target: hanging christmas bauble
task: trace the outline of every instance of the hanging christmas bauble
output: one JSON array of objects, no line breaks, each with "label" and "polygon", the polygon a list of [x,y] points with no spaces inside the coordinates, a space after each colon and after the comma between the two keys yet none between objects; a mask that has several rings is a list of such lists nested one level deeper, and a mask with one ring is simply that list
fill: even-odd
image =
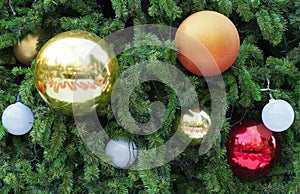
[{"label": "hanging christmas bauble", "polygon": [[248,119],[244,119],[240,124],[234,126],[230,132],[228,138],[226,145],[227,151],[227,160],[231,167],[233,172],[237,177],[244,178],[258,178],[263,176],[267,173],[271,171],[275,164],[279,154],[278,141],[277,137],[261,123],[257,121]]},{"label": "hanging christmas bauble", "polygon": [[17,102],[8,106],[4,111],[2,115],[2,123],[9,133],[15,135],[23,135],[30,131],[33,125],[34,119],[33,114],[30,109],[30,108],[25,105],[22,102],[18,101]]},{"label": "hanging christmas bauble", "polygon": [[118,139],[120,140],[110,140],[107,144],[105,148],[105,153],[110,156],[112,157],[112,161],[114,166],[118,168],[122,168],[125,169],[129,167],[136,161],[137,155],[137,149],[135,143],[131,141],[126,141],[122,140]]},{"label": "hanging christmas bauble", "polygon": [[178,59],[187,70],[197,75],[206,76],[211,76],[219,74],[225,71],[230,67],[231,67],[239,53],[240,45],[240,40],[238,32],[235,26],[229,18],[217,12],[211,11],[200,11],[189,16],[179,25],[175,38],[178,50]]},{"label": "hanging christmas bauble", "polygon": [[281,132],[287,129],[293,124],[294,120],[294,112],[292,106],[287,102],[283,100],[280,100],[270,99],[268,104],[265,105],[262,112],[262,119],[265,126],[269,129],[275,132]]},{"label": "hanging christmas bauble", "polygon": [[188,112],[184,114],[181,118],[181,120],[179,126],[181,130],[182,130],[184,134],[188,135],[188,137],[192,139],[192,145],[196,145],[201,143],[202,138],[206,135],[211,126],[211,121],[210,117],[205,111],[201,110],[188,110]]},{"label": "hanging christmas bauble", "polygon": [[18,61],[19,61],[23,64],[28,65],[30,65],[32,60],[36,54],[37,52],[36,50],[39,36],[37,34],[33,34],[29,33],[31,34],[26,35],[20,42],[19,44],[14,46],[13,49],[14,54]]},{"label": "hanging christmas bauble", "polygon": [[58,34],[47,42],[38,53],[35,64],[34,77],[36,86],[40,95],[49,106],[65,114],[84,114],[94,110],[95,108],[105,106],[110,100],[110,96],[113,85],[119,74],[117,59],[104,41],[99,37],[91,33],[83,31],[69,31]]}]

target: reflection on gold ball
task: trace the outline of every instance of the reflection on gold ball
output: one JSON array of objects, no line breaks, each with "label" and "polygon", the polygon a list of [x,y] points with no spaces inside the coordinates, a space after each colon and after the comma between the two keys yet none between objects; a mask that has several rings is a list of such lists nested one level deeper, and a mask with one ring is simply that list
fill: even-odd
[{"label": "reflection on gold ball", "polygon": [[25,65],[30,65],[31,62],[33,58],[36,54],[37,53],[36,49],[38,40],[38,35],[36,34],[28,34],[23,38],[19,44],[14,46],[13,49],[14,54],[18,61]]},{"label": "reflection on gold ball", "polygon": [[184,114],[181,118],[180,125],[181,130],[185,133],[184,134],[188,135],[188,137],[192,139],[194,144],[200,143],[201,139],[206,135],[208,131],[211,127],[211,121],[210,117],[207,113],[202,110],[189,110],[188,112]]},{"label": "reflection on gold ball", "polygon": [[98,107],[102,107],[110,101],[110,96],[113,85],[119,74],[118,63],[112,52],[101,38],[91,33],[83,31],[69,31],[58,34],[51,39],[42,47],[37,56],[35,64],[34,74],[35,84],[42,99],[52,108],[65,114],[82,114],[90,112],[94,110]]}]

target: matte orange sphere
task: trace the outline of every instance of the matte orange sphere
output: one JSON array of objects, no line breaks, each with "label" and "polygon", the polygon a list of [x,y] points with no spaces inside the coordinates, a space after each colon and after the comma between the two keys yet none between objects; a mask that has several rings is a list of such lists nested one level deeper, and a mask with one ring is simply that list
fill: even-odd
[{"label": "matte orange sphere", "polygon": [[215,11],[200,11],[189,16],[179,26],[175,36],[175,40],[177,45],[178,53],[177,57],[184,67],[191,72],[197,75],[204,76],[211,76],[220,74],[230,68],[238,55],[240,47],[240,40],[238,32],[235,26],[229,18]]}]

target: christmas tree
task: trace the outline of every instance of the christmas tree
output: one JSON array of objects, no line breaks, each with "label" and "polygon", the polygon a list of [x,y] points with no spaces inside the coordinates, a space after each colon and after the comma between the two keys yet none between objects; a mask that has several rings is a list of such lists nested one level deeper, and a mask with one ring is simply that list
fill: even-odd
[{"label": "christmas tree", "polygon": [[[85,0],[6,0],[0,2],[0,80],[0,110],[1,116],[8,106],[16,102],[16,96],[20,95],[24,104],[30,108],[34,116],[34,121],[31,131],[23,135],[9,134],[2,122],[0,126],[0,193],[292,193],[300,193],[300,75],[299,70],[300,62],[300,1],[264,0],[217,0],[207,1],[203,0],[127,1],[113,0],[109,1]],[[99,128],[90,115],[78,116],[66,113],[64,109],[57,109],[40,96],[44,88],[37,84],[37,70],[35,66],[38,62],[37,54],[50,39],[61,33],[74,30],[87,32],[104,39],[116,54],[112,61],[118,64],[118,68],[101,71],[101,79],[113,75],[120,76],[121,81],[110,85],[117,95],[112,94],[111,99],[103,95],[97,96],[98,102],[97,111],[94,115],[104,129]],[[214,78],[194,74],[185,68],[178,59],[175,38],[176,31],[182,22],[192,14],[205,10],[209,10],[220,13],[229,18],[237,29],[241,41],[238,55],[231,67]],[[285,100],[292,106],[295,116],[293,123],[286,131],[276,132],[280,153],[274,166],[264,176],[248,178],[239,177],[234,174],[227,160],[226,142],[231,129],[245,118],[250,118],[262,122],[261,114],[264,107],[269,101],[268,95],[271,91],[275,99]],[[213,126],[208,131],[206,137],[195,143],[181,134],[177,135],[177,129],[186,107],[198,106],[210,116],[211,120],[204,115],[205,120]],[[104,149],[109,139],[124,140],[133,150],[126,168],[111,164],[112,158],[104,153]],[[102,64],[91,56],[89,69]],[[22,44],[26,47],[21,53],[16,47]],[[62,74],[64,70],[58,65],[56,71]],[[72,75],[65,75],[68,79],[72,79]],[[157,126],[149,121],[156,120]],[[174,136],[175,140],[168,144]]]}]

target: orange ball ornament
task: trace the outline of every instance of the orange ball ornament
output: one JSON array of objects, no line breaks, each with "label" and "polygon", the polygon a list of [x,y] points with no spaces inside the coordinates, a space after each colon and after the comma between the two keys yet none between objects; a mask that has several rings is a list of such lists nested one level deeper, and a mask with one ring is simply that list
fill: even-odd
[{"label": "orange ball ornament", "polygon": [[215,11],[200,11],[189,16],[179,26],[175,36],[175,41],[177,45],[178,53],[177,57],[183,66],[192,73],[202,76],[211,76],[220,74],[230,68],[238,55],[240,47],[240,40],[238,32],[235,26],[229,18]]}]

